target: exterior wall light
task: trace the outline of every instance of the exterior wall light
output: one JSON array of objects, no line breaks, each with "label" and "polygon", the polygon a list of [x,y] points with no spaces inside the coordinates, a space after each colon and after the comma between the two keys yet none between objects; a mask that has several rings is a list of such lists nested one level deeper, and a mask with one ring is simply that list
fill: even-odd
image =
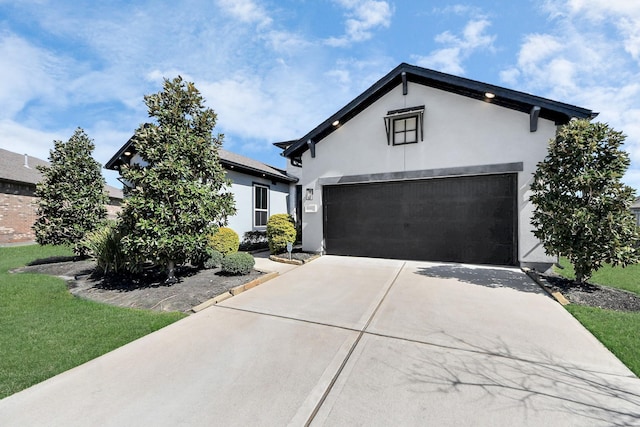
[{"label": "exterior wall light", "polygon": [[305,199],[308,200],[313,200],[313,189],[311,188],[307,188],[306,191],[306,195]]}]

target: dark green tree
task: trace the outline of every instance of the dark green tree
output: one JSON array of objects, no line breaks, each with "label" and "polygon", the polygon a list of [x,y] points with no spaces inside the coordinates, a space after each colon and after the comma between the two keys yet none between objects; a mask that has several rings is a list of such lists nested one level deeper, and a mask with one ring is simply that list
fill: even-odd
[{"label": "dark green tree", "polygon": [[532,221],[535,236],[539,238],[548,254],[566,256],[575,267],[577,282],[584,282],[605,263],[625,266],[638,261],[638,251],[634,248],[638,241],[638,230],[630,210],[634,197],[634,190],[620,181],[630,164],[629,155],[621,149],[625,136],[602,123],[592,123],[587,120],[574,120],[560,128],[555,139],[551,139],[547,157],[539,164],[533,178],[531,200],[535,206]]},{"label": "dark green tree", "polygon": [[37,185],[35,194],[38,198],[37,219],[33,227],[38,244],[66,245],[73,245],[76,255],[86,255],[86,248],[80,243],[87,233],[94,231],[105,221],[107,213],[106,208],[108,197],[104,189],[105,181],[101,173],[101,165],[91,157],[95,147],[93,142],[82,129],[78,128],[68,142],[54,141],[54,149],[49,152],[50,167],[38,166],[38,170],[43,173],[43,178]]},{"label": "dark green tree", "polygon": [[167,282],[175,282],[174,270],[176,266],[205,252],[209,238],[218,227],[226,224],[228,216],[235,214],[235,204],[232,193],[228,191],[230,184],[219,161],[218,149],[222,146],[223,135],[212,136],[216,121],[216,115],[212,109],[203,107],[204,100],[194,85],[178,77],[172,80],[165,79],[162,92],[144,97],[149,116],[157,122],[140,125],[133,137],[133,143],[144,164],[122,167],[122,175],[131,185],[122,211],[123,243],[124,252],[135,262],[140,263],[150,260],[167,268]]}]

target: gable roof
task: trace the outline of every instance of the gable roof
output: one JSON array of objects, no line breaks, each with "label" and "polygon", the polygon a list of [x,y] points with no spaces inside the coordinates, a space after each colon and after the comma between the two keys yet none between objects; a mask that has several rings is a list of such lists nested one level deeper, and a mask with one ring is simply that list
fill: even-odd
[{"label": "gable roof", "polygon": [[631,209],[636,209],[640,210],[640,197],[637,197],[633,203],[632,202]]},{"label": "gable roof", "polygon": [[49,166],[48,162],[37,158],[9,151],[4,149],[0,149],[0,180],[9,181],[17,183],[31,184],[34,185],[42,179],[42,173],[35,167],[40,166]]},{"label": "gable roof", "polygon": [[[5,181],[36,186],[35,185],[42,180],[42,173],[35,167],[40,166],[46,167],[51,166],[49,162],[38,158],[9,151],[4,149],[0,149],[0,181]],[[123,195],[122,190],[109,185],[105,185],[105,189],[111,199],[122,199]]]},{"label": "gable roof", "polygon": [[[297,178],[292,177],[282,170],[253,159],[222,149],[218,150],[220,162],[224,168],[244,173],[250,175],[269,179],[286,183],[297,182]],[[114,155],[105,165],[105,169],[115,170],[119,170],[120,166],[130,159],[137,151],[131,137]],[[130,154],[125,155],[126,151]]]},{"label": "gable roof", "polygon": [[[285,143],[275,143],[278,146],[284,147],[283,156],[291,158],[299,156],[308,149],[307,140],[317,143],[336,129],[333,123],[337,121],[342,125],[371,105],[390,91],[406,81],[416,83],[490,103],[529,114],[534,107],[540,107],[539,117],[554,121],[557,124],[567,124],[572,117],[592,119],[598,115],[591,110],[509,89],[412,65],[406,63],[402,63],[394,69],[344,107],[323,122],[300,139],[291,144]],[[485,93],[491,93],[496,96],[491,99],[486,98]]]},{"label": "gable roof", "polygon": [[219,155],[221,164],[226,168],[236,170],[253,175],[257,173],[257,176],[267,177],[273,179],[280,180],[286,182],[297,182],[297,178],[291,177],[284,171],[250,158],[223,149],[219,149]]}]

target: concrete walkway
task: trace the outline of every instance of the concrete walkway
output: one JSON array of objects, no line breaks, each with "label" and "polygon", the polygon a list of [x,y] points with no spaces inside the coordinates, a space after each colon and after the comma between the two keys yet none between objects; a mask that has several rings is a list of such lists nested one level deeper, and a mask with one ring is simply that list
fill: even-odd
[{"label": "concrete walkway", "polygon": [[325,256],[264,284],[29,389],[0,401],[0,426],[49,426],[302,425],[404,425],[571,426],[640,424],[640,381],[560,306],[517,269]]}]

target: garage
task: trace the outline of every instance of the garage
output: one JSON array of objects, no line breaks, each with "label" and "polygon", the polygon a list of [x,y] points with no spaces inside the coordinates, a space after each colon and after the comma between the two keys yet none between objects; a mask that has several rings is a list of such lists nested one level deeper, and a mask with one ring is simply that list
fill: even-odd
[{"label": "garage", "polygon": [[497,174],[491,175],[453,177],[418,180],[339,185],[328,185],[323,187],[323,208],[325,249],[327,254],[417,260],[443,261],[501,265],[517,265],[517,210],[516,206],[517,174]]}]

